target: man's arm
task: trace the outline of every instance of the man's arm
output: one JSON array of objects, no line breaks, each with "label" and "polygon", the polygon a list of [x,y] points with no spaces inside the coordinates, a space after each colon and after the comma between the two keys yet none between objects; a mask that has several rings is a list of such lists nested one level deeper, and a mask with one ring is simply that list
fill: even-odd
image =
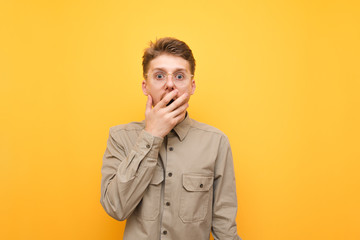
[{"label": "man's arm", "polygon": [[214,190],[213,215],[212,218],[212,233],[215,240],[241,240],[237,233],[236,219],[237,209],[237,204],[236,187],[234,171],[232,154],[229,142],[226,136],[222,136],[219,147],[219,153],[217,158],[215,167]]},{"label": "man's arm", "polygon": [[127,156],[121,143],[120,135],[114,132],[111,127],[109,134],[107,145],[103,158],[101,189],[101,197],[100,202],[107,213],[114,218],[121,221],[126,219],[130,215],[141,200],[154,174],[157,162],[158,154],[163,139],[158,137],[153,136],[144,130],[142,130],[134,146]]},{"label": "man's arm", "polygon": [[166,105],[176,96],[178,90],[174,90],[166,95],[153,109],[152,106],[152,99],[149,94],[145,114],[145,129],[142,130],[134,146],[128,154],[125,153],[122,137],[126,137],[124,133],[115,133],[110,129],[107,145],[103,158],[101,189],[101,197],[100,202],[107,213],[114,218],[118,220],[124,220],[129,217],[141,200],[154,174],[157,162],[159,152],[164,136],[180,121],[184,118],[188,104],[188,95],[184,94],[177,99],[169,106]]}]

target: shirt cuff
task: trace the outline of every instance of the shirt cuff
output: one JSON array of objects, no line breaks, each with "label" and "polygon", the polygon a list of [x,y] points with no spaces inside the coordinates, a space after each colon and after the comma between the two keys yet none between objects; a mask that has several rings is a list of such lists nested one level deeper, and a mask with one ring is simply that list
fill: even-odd
[{"label": "shirt cuff", "polygon": [[163,141],[163,138],[155,136],[154,136],[143,129],[140,134],[139,138],[138,138],[140,142],[138,142],[138,148],[139,146],[141,152],[147,153],[149,158],[156,159],[158,158],[158,154]]}]

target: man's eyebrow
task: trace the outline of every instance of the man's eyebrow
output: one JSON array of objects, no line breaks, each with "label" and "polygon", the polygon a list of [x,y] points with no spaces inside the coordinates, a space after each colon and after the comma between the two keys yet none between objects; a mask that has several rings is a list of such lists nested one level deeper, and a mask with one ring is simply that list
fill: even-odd
[{"label": "man's eyebrow", "polygon": [[[186,68],[176,68],[174,71],[174,72],[181,71],[186,71]],[[160,68],[155,68],[152,70],[160,70],[165,72],[167,71],[163,68],[159,67]]]}]

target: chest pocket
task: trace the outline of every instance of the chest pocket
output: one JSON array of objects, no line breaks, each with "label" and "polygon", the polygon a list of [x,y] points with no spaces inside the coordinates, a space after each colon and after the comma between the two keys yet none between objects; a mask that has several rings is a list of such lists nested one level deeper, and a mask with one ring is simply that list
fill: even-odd
[{"label": "chest pocket", "polygon": [[211,208],[213,195],[213,182],[214,178],[210,175],[196,174],[183,174],[182,183],[183,186],[181,196],[180,203],[179,216],[183,222],[188,222],[203,221],[207,215]]},{"label": "chest pocket", "polygon": [[144,195],[142,199],[138,205],[135,210],[135,214],[141,218],[141,219],[146,220],[152,221],[157,219],[156,218],[158,217],[160,210],[161,184],[163,182],[164,178],[164,173],[161,167],[160,166],[156,166],[155,172],[152,179],[151,179],[150,183],[145,191]]}]

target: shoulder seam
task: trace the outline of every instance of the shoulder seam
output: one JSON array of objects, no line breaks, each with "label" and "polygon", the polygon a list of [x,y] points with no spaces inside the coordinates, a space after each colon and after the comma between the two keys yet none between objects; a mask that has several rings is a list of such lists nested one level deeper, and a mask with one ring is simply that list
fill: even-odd
[{"label": "shoulder seam", "polygon": [[203,131],[217,134],[222,136],[226,136],[227,135],[220,130],[218,128],[217,131],[213,131],[200,128],[195,126],[191,126],[191,128],[193,128]]},{"label": "shoulder seam", "polygon": [[142,131],[143,129],[142,128],[136,129],[137,128],[127,129],[121,129],[123,128],[117,129],[115,129],[113,128],[117,126],[112,127],[109,129],[113,129],[110,131],[114,132],[123,131]]}]

